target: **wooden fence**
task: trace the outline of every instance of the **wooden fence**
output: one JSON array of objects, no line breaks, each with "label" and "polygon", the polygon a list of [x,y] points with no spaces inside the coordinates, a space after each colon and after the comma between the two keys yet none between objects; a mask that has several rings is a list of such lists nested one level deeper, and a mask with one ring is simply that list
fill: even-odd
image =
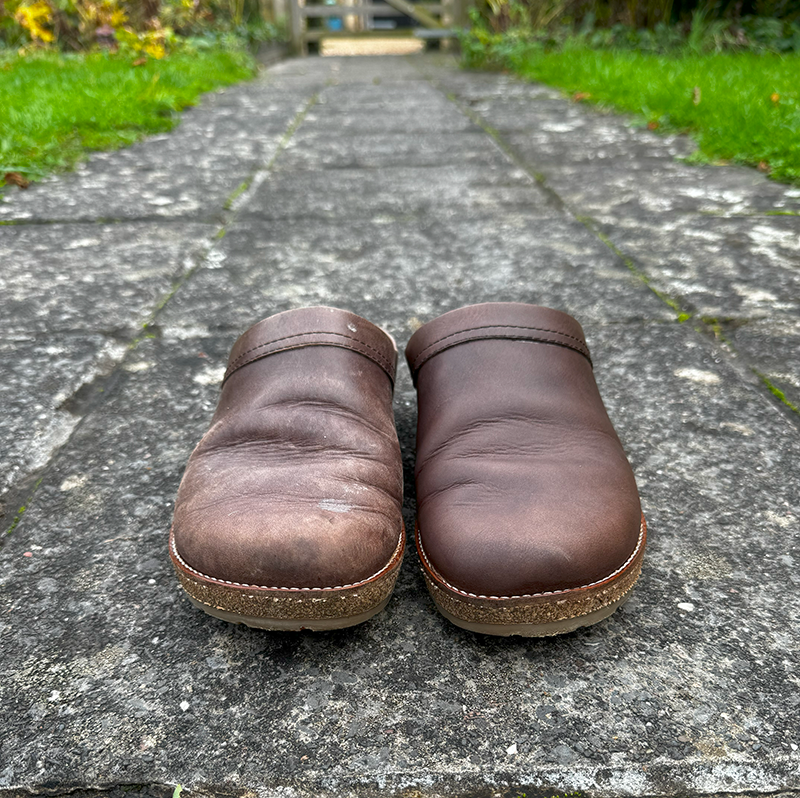
[{"label": "wooden fence", "polygon": [[[310,43],[330,38],[416,37],[428,40],[446,40],[454,37],[457,30],[467,25],[467,0],[440,0],[436,2],[410,2],[406,0],[387,0],[383,3],[366,0],[325,0],[321,3],[310,0],[289,0],[293,50],[298,54],[307,56]],[[412,26],[391,27],[392,21],[410,18],[415,22]]]}]

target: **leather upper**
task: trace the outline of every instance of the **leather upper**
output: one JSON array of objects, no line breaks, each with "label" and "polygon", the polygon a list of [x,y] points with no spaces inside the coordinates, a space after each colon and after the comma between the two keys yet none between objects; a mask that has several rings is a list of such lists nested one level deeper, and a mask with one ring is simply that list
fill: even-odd
[{"label": "leather upper", "polygon": [[458,591],[477,597],[523,597],[587,586],[611,576],[629,560],[640,538],[641,509],[633,473],[601,400],[581,325],[560,311],[517,303],[490,303],[454,310],[421,327],[412,337],[405,352],[419,393],[416,474],[419,535],[423,555],[442,580]]},{"label": "leather upper", "polygon": [[175,548],[179,557],[194,571],[209,578],[246,585],[289,589],[346,587],[367,580],[385,568],[402,539],[402,468],[391,403],[397,350],[390,336],[357,315],[332,308],[317,307],[284,312],[253,325],[233,346],[216,413],[210,427],[191,456],[177,496],[173,528]]},{"label": "leather upper", "polygon": [[357,352],[371,360],[382,368],[393,384],[395,376],[397,353],[393,340],[382,330],[364,319],[348,312],[333,308],[317,307],[290,311],[273,316],[255,324],[238,339],[232,349],[223,382],[227,381],[233,373],[251,363],[277,353],[313,346],[333,346]]}]

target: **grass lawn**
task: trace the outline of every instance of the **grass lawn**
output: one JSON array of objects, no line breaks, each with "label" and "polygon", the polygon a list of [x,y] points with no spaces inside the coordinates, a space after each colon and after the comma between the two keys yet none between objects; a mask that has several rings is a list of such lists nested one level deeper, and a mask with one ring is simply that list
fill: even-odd
[{"label": "grass lawn", "polygon": [[179,111],[194,102],[201,93],[251,77],[255,74],[255,62],[246,50],[232,47],[215,46],[192,52],[177,52],[162,60],[149,59],[143,65],[133,66],[132,58],[106,53],[71,55],[45,53],[21,57],[0,51],[0,185],[6,172],[18,172],[31,180],[49,172],[72,167],[84,156],[86,150],[115,148],[129,144],[145,135],[169,130],[176,123]]},{"label": "grass lawn", "polygon": [[800,184],[800,54],[717,53],[661,55],[631,51],[605,51],[576,46],[548,53],[541,47],[520,46],[510,50],[504,59],[507,66],[524,77],[559,87],[582,99],[639,115],[651,128],[692,133],[701,151],[700,160],[736,162],[758,166],[776,179]]}]

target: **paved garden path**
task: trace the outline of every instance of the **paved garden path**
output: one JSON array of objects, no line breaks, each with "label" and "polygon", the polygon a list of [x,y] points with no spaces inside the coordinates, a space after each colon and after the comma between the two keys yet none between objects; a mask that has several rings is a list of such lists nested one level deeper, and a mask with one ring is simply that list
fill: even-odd
[{"label": "paved garden path", "polygon": [[[294,60],[278,64],[255,81],[207,97],[174,132],[115,153],[99,154],[77,172],[6,194],[0,209],[0,497],[3,503],[0,592],[0,795],[90,793],[97,788],[168,797],[178,782],[192,795],[321,798],[367,796],[532,796],[581,791],[600,796],[703,796],[722,793],[800,794],[800,590],[800,416],[768,388],[800,407],[800,190],[771,182],[755,170],[688,166],[689,140],[665,138],[505,75],[460,72],[449,59],[422,57]],[[513,299],[556,307],[577,316],[586,329],[601,390],[635,469],[652,535],[641,583],[626,607],[602,624],[556,639],[497,639],[460,631],[435,612],[412,552],[388,609],[366,625],[334,633],[269,634],[216,621],[192,608],[179,589],[165,550],[173,500],[187,457],[210,419],[229,347],[250,323],[281,310],[320,303],[351,309],[388,329],[402,346],[418,324],[465,303]],[[414,393],[403,365],[395,398],[407,478],[406,523],[413,529]]]}]

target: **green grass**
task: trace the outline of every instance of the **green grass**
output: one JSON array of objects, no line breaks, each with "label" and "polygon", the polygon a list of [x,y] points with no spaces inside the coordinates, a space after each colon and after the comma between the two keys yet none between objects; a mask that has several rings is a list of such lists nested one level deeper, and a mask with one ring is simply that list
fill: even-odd
[{"label": "green grass", "polygon": [[133,66],[131,58],[105,53],[70,55],[45,53],[21,57],[0,51],[0,184],[6,172],[20,172],[30,179],[36,179],[49,172],[71,168],[90,150],[112,149],[129,144],[146,135],[167,131],[175,125],[180,110],[194,103],[200,93],[252,77],[255,73],[255,63],[245,48],[221,45],[208,49],[175,53],[162,60],[149,60],[142,66]]},{"label": "green grass", "polygon": [[800,184],[800,54],[757,54],[752,52],[661,55],[626,51],[603,51],[574,46],[548,52],[543,47],[518,45],[507,49],[502,59],[506,66],[524,77],[562,88],[572,95],[590,95],[586,101],[639,115],[641,122],[664,131],[690,132],[700,146],[699,160],[733,162],[760,166],[777,179]]}]

